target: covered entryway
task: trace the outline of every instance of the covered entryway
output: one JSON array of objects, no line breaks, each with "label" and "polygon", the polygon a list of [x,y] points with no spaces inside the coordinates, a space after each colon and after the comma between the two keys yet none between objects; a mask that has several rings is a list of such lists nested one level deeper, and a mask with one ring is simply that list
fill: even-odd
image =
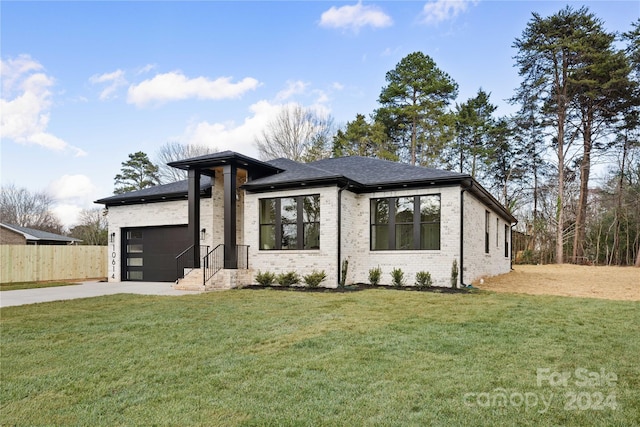
[{"label": "covered entryway", "polygon": [[187,224],[178,226],[122,228],[122,263],[122,280],[133,281],[158,282],[172,282],[176,280],[176,256],[190,245],[190,241]]}]

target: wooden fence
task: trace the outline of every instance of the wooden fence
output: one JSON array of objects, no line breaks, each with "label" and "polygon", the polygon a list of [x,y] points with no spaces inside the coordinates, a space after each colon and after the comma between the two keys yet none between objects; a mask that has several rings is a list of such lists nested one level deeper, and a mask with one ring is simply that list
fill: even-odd
[{"label": "wooden fence", "polygon": [[0,250],[0,282],[5,283],[64,280],[77,280],[103,278],[107,276],[107,246],[73,246],[51,245],[1,245]]}]

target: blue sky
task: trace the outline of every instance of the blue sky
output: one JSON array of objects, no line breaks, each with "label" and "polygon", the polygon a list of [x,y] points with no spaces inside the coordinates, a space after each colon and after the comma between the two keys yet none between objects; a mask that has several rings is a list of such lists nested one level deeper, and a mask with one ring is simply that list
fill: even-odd
[{"label": "blue sky", "polygon": [[386,73],[410,52],[423,51],[459,84],[458,104],[475,95],[480,87],[491,93],[491,101],[499,107],[496,114],[505,116],[515,110],[506,102],[520,82],[513,60],[513,43],[522,33],[533,11],[547,17],[569,4],[576,9],[585,4],[612,31],[627,31],[640,14],[639,1],[562,2],[558,1],[435,1],[381,2],[294,1],[92,2],[0,2],[0,51],[2,63],[1,121],[1,184],[12,184],[34,191],[47,190],[56,200],[55,211],[66,226],[73,224],[80,209],[97,207],[92,201],[112,194],[114,177],[130,152],[145,151],[153,160],[159,147],[169,141],[206,144],[256,157],[255,137],[286,103],[298,103],[330,114],[338,126],[354,119],[357,113],[368,115],[374,111]]}]

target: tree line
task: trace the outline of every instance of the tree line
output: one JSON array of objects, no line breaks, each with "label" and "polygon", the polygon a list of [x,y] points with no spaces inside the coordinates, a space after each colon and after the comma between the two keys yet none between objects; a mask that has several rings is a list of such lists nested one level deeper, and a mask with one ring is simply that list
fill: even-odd
[{"label": "tree line", "polygon": [[[457,103],[458,84],[424,52],[411,52],[385,75],[385,84],[378,97],[378,108],[369,114],[360,113],[351,121],[336,127],[330,115],[295,104],[285,106],[255,139],[255,144],[263,160],[281,157],[306,162],[328,157],[365,156],[451,170],[468,174],[484,185],[520,221],[515,228],[516,261],[533,263],[566,262],[640,266],[640,18],[630,24],[629,32],[615,33],[605,31],[603,22],[585,7],[575,9],[569,6],[546,18],[534,13],[520,36],[512,43],[517,52],[514,59],[521,81],[509,101],[517,110],[513,115],[498,117],[490,94],[480,86],[473,98]],[[115,194],[184,179],[184,172],[166,166],[171,161],[212,153],[216,149],[205,146],[187,146],[172,141],[160,147],[154,164],[144,152],[131,153],[115,178]],[[594,183],[592,167],[608,166],[604,180]]]}]

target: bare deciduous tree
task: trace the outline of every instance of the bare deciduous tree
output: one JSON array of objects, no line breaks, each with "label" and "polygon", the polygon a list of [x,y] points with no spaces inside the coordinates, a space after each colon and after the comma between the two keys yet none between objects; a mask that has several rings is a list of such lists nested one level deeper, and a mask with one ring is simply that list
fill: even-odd
[{"label": "bare deciduous tree", "polygon": [[53,198],[45,192],[31,192],[25,188],[17,188],[14,183],[1,187],[0,198],[0,220],[4,223],[56,233],[62,233],[63,227],[59,219],[55,216],[51,210],[54,202]]},{"label": "bare deciduous tree", "polygon": [[175,182],[187,179],[187,175],[186,171],[174,168],[167,165],[168,163],[218,152],[217,148],[199,144],[192,144],[186,145],[175,141],[173,142],[168,142],[161,147],[156,154],[156,163],[159,168],[159,178],[161,183],[164,184]]},{"label": "bare deciduous tree", "polygon": [[108,235],[107,218],[105,214],[105,210],[100,208],[96,208],[94,209],[83,209],[78,216],[78,225],[70,229],[70,235],[81,240],[83,245],[107,245],[108,241]]},{"label": "bare deciduous tree", "polygon": [[266,160],[284,157],[296,161],[312,161],[330,156],[328,146],[333,130],[333,121],[331,117],[311,108],[306,108],[298,104],[288,104],[282,108],[277,117],[267,125],[260,136],[255,140],[261,159]]}]

